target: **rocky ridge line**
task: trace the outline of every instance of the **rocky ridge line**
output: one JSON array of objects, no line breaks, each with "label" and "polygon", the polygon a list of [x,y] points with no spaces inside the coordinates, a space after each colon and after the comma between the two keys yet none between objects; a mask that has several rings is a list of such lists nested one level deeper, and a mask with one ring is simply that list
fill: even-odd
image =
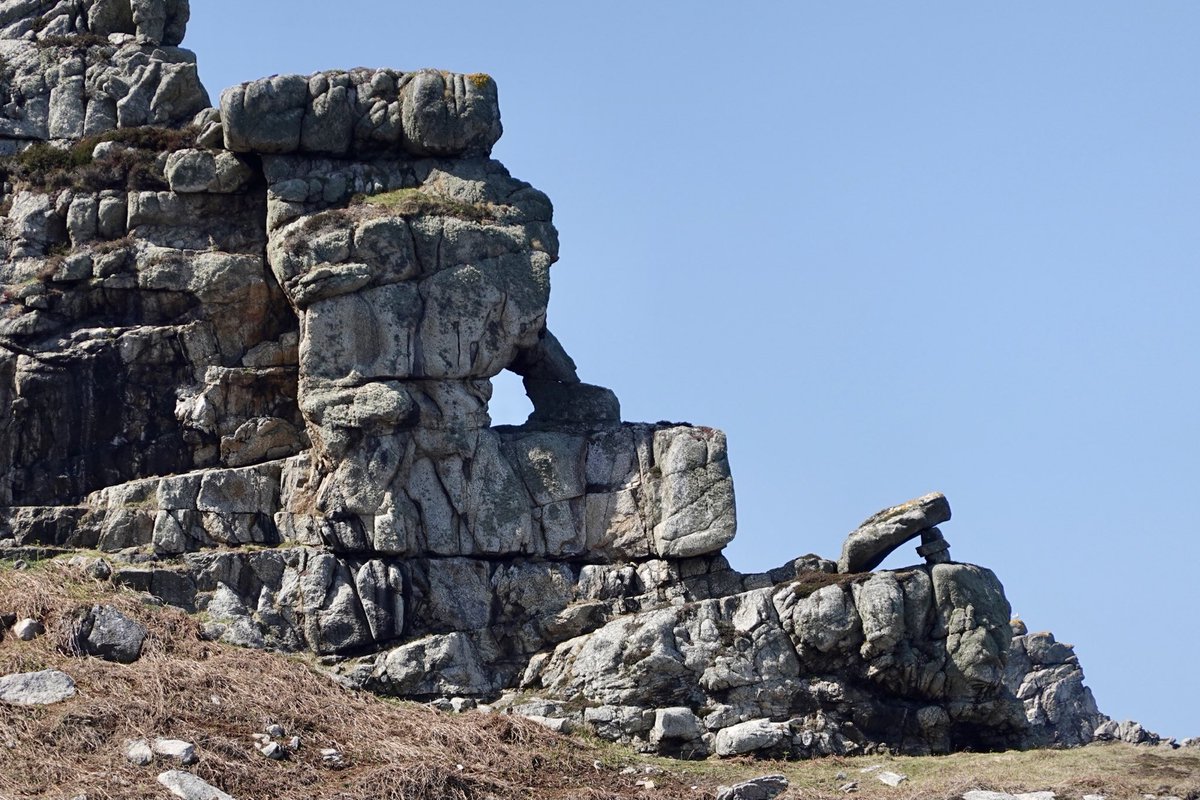
[{"label": "rocky ridge line", "polygon": [[[559,254],[550,200],[488,157],[501,129],[495,84],[488,76],[367,69],[268,78],[228,89],[212,109],[182,42],[187,0],[0,2],[1,152],[7,152],[3,259],[0,266],[0,453],[0,547],[16,556],[99,549],[113,580],[207,617],[210,636],[249,647],[313,651],[339,681],[416,700],[458,697],[501,703],[527,715],[592,726],[601,736],[672,754],[912,752],[1083,743],[1104,723],[1068,649],[1043,636],[1013,635],[1002,585],[988,569],[951,562],[938,526],[950,516],[945,498],[935,494],[874,516],[849,537],[839,565],[808,555],[762,575],[740,575],[719,555],[737,527],[724,434],[695,425],[622,423],[616,395],[579,379],[576,366],[546,325],[550,268]],[[535,411],[522,426],[489,426],[490,379],[506,368],[522,376]],[[919,535],[928,564],[872,573],[890,551]]]}]

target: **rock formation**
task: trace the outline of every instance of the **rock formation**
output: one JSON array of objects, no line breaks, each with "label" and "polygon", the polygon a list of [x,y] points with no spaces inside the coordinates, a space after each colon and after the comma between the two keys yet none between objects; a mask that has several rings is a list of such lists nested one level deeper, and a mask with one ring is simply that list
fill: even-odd
[{"label": "rock formation", "polygon": [[[850,536],[838,564],[808,555],[765,574],[740,575],[720,555],[735,533],[734,493],[722,432],[689,424],[625,424],[612,391],[580,381],[574,363],[546,325],[550,273],[559,248],[549,199],[488,156],[501,131],[496,85],[488,76],[380,69],[278,76],[230,88],[212,109],[183,41],[187,0],[8,0],[0,4],[0,152],[7,153],[0,285],[0,555],[43,556],[79,549],[102,551],[101,575],[205,616],[209,636],[248,647],[312,651],[341,682],[387,694],[427,700],[457,696],[506,704],[520,713],[589,725],[603,736],[678,755],[769,753],[800,756],[891,748],[913,753],[1086,741],[1100,720],[1073,657],[1045,636],[1013,636],[1002,585],[988,569],[952,562],[937,526],[950,518],[946,498],[935,494],[873,516]],[[506,368],[522,376],[535,410],[522,426],[489,426],[490,379]],[[871,573],[889,552],[918,535],[926,565]],[[88,637],[117,625],[93,610]]]}]

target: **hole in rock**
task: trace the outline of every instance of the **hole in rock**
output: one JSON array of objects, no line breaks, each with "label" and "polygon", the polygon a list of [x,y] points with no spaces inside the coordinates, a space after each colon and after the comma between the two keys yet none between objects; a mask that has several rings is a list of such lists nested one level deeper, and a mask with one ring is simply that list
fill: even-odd
[{"label": "hole in rock", "polygon": [[527,395],[520,376],[508,370],[504,370],[492,379],[492,396],[488,409],[493,425],[522,425],[534,409]]}]

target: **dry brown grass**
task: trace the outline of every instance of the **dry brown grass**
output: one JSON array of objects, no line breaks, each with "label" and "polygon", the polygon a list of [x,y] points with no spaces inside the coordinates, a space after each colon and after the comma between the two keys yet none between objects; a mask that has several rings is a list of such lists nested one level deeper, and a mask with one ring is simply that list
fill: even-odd
[{"label": "dry brown grass", "polygon": [[[954,800],[973,788],[1013,793],[1053,790],[1060,800],[1078,799],[1087,794],[1103,794],[1110,800],[1141,800],[1146,794],[1195,800],[1200,797],[1200,751],[1111,743],[1066,750],[1038,750],[995,753],[963,753],[930,757],[865,756],[850,758],[829,758],[803,762],[708,762],[682,765],[683,771],[723,784],[771,771],[787,775],[791,785],[790,796],[814,800],[854,797],[863,800]],[[876,766],[908,776],[908,780],[899,787],[888,787],[863,768]],[[849,796],[838,788],[852,780],[858,784],[858,791]]]},{"label": "dry brown grass", "polygon": [[[858,781],[861,800],[948,800],[976,788],[1014,792],[1050,789],[1065,799],[1101,792],[1111,800],[1153,794],[1200,799],[1200,752],[1113,744],[1066,751],[1034,751],[918,758],[878,756],[784,763],[750,760],[679,762],[644,757],[612,745],[558,736],[516,716],[476,713],[453,715],[342,689],[297,659],[203,641],[198,622],[181,612],[144,603],[138,595],[90,580],[61,562],[45,562],[23,572],[0,565],[0,610],[43,619],[49,633],[28,644],[10,636],[0,643],[0,674],[56,667],[73,675],[80,693],[70,701],[38,710],[0,705],[0,800],[71,798],[85,793],[89,800],[130,800],[168,796],[154,778],[170,764],[137,767],[126,763],[121,751],[127,739],[161,736],[194,741],[202,756],[189,770],[241,800],[363,799],[456,800],[571,798],[712,798],[716,786],[774,772],[786,774],[793,785],[786,797],[825,800],[848,797],[837,789],[849,780]],[[142,658],[130,666],[72,655],[72,626],[78,609],[96,602],[110,603],[145,624],[151,632]],[[252,736],[274,722],[303,739],[302,749],[280,763],[256,753]],[[910,777],[900,788],[889,788],[861,769],[877,764]],[[648,764],[664,772],[651,776],[658,787],[648,792],[634,782],[645,775],[621,775],[621,767]],[[346,756],[342,769],[323,764],[318,750],[335,747]]]},{"label": "dry brown grass", "polygon": [[[168,764],[140,767],[126,763],[121,751],[126,740],[159,736],[195,742],[202,758],[189,770],[241,800],[288,798],[404,798],[408,800],[495,798],[620,798],[637,796],[636,776],[618,775],[618,755],[582,741],[556,735],[526,720],[499,714],[472,713],[453,715],[344,690],[299,660],[202,641],[198,624],[182,612],[143,604],[135,595],[85,580],[67,566],[50,562],[27,572],[0,568],[0,609],[45,620],[48,634],[27,644],[10,635],[0,646],[0,674],[57,667],[74,677],[79,693],[69,701],[40,709],[0,706],[0,799],[68,798],[85,792],[90,800],[161,798],[166,794],[154,779]],[[130,666],[71,655],[70,632],[76,609],[97,601],[110,602],[151,629],[142,658]],[[274,722],[303,739],[301,750],[283,762],[270,761],[255,751],[252,736]],[[679,779],[659,779],[661,797],[695,796]],[[334,747],[344,753],[345,767],[324,765],[318,749]],[[609,761],[600,770],[592,765],[596,759]]]}]

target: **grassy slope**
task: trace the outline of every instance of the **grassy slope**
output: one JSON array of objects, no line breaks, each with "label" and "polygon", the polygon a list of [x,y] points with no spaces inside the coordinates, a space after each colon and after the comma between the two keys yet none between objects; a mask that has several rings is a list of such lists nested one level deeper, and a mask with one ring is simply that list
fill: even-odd
[{"label": "grassy slope", "polygon": [[[843,797],[838,786],[857,779],[861,798],[950,798],[972,787],[1014,791],[1051,789],[1068,798],[1102,790],[1111,798],[1161,794],[1200,798],[1200,752],[1111,745],[1064,751],[958,755],[934,758],[858,758],[786,763],[743,760],[684,763],[648,758],[609,744],[554,735],[525,720],[497,714],[446,715],[424,707],[346,691],[317,674],[302,660],[202,641],[197,623],[181,612],[144,603],[138,596],[89,579],[62,563],[50,561],[20,572],[0,563],[0,610],[43,619],[50,633],[28,644],[10,635],[0,645],[0,674],[56,667],[73,675],[80,693],[70,701],[41,709],[0,706],[0,800],[86,796],[91,800],[169,797],[154,778],[167,764],[136,768],[122,757],[123,742],[130,738],[176,737],[197,743],[202,757],[190,770],[242,800],[258,798],[480,798],[711,798],[717,785],[780,771],[793,782],[789,797]],[[143,658],[128,666],[70,655],[69,631],[73,610],[96,601],[112,603],[151,628]],[[269,761],[254,750],[252,735],[274,721],[303,738],[302,750],[284,762]],[[894,790],[860,769],[878,763],[911,779]],[[332,746],[345,753],[346,767],[324,765],[317,750]],[[636,782],[647,778],[657,785],[650,792]],[[635,764],[638,774],[620,773]]]}]

